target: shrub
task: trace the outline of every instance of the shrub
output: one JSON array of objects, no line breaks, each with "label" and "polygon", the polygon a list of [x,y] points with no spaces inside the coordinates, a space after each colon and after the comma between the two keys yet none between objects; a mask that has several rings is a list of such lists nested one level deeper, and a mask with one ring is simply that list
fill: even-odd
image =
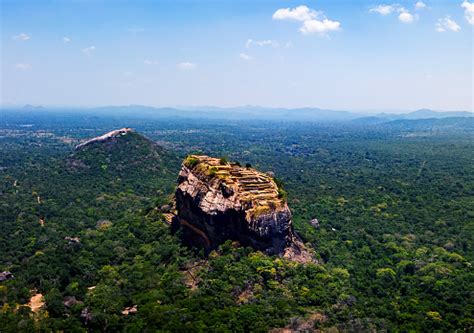
[{"label": "shrub", "polygon": [[225,165],[229,162],[228,161],[226,157],[221,157],[219,161],[220,163],[220,165]]},{"label": "shrub", "polygon": [[287,193],[284,189],[280,188],[278,188],[278,197],[283,200],[286,201],[287,199]]},{"label": "shrub", "polygon": [[209,175],[212,177],[216,175],[218,170],[216,167],[212,167],[210,168],[209,169]]},{"label": "shrub", "polygon": [[184,165],[190,168],[192,168],[198,164],[199,163],[199,159],[196,158],[191,156],[188,156],[184,162]]}]

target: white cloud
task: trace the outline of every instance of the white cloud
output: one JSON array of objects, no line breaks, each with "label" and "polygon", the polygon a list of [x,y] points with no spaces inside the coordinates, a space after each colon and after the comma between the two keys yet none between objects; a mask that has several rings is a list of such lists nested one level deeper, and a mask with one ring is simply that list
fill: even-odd
[{"label": "white cloud", "polygon": [[182,62],[177,64],[178,69],[185,70],[191,70],[195,68],[196,66],[196,64],[189,62]]},{"label": "white cloud", "polygon": [[64,43],[68,43],[72,41],[71,40],[69,37],[63,37],[62,40]]},{"label": "white cloud", "polygon": [[159,62],[156,60],[145,59],[144,62],[144,64],[149,65],[157,65]]},{"label": "white cloud", "polygon": [[290,8],[283,8],[279,9],[273,14],[272,18],[275,20],[288,20],[305,21],[310,20],[317,17],[320,13],[316,11],[311,9],[304,5],[302,5],[292,9]]},{"label": "white cloud", "polygon": [[441,32],[445,32],[449,30],[450,31],[457,32],[462,29],[461,28],[455,21],[450,18],[450,16],[445,16],[444,18],[438,19],[438,21],[435,26],[436,27],[436,31]]},{"label": "white cloud", "polygon": [[279,41],[271,40],[258,40],[248,39],[245,45],[246,48],[249,48],[254,45],[257,46],[267,46],[278,47],[281,45],[277,42]]},{"label": "white cloud", "polygon": [[396,5],[387,5],[383,4],[371,8],[370,7],[369,12],[375,12],[385,16],[390,14],[396,10],[398,6]]},{"label": "white cloud", "polygon": [[417,1],[419,2],[416,2],[415,7],[417,9],[423,9],[427,7],[426,4],[421,1]]},{"label": "white cloud", "polygon": [[316,33],[325,34],[330,31],[336,31],[340,29],[340,22],[328,20],[329,19],[323,19],[322,21],[316,20],[309,20],[304,22],[302,28],[301,26],[300,31],[304,34],[309,34]]},{"label": "white cloud", "polygon": [[29,34],[24,33],[20,33],[20,34],[12,36],[12,39],[17,40],[25,41],[31,39],[31,36],[27,35]]},{"label": "white cloud", "polygon": [[253,57],[245,53],[240,53],[239,56],[240,59],[247,61],[253,60]]},{"label": "white cloud", "polygon": [[464,13],[465,17],[469,24],[474,25],[474,2],[472,2],[464,1],[461,6],[463,9],[464,7]]},{"label": "white cloud", "polygon": [[15,65],[16,68],[22,70],[28,70],[32,68],[32,66],[30,64],[26,63],[19,63]]},{"label": "white cloud", "polygon": [[340,30],[341,24],[337,21],[333,21],[324,16],[323,12],[308,8],[308,7],[303,5],[293,8],[283,8],[279,9],[273,14],[272,18],[275,20],[289,20],[302,21],[303,23],[299,30],[303,34],[310,34],[317,33],[321,35],[326,35],[328,32]]},{"label": "white cloud", "polygon": [[[414,15],[407,10],[407,9],[403,7],[398,4],[392,4],[388,5],[386,4],[382,4],[376,6],[369,9],[369,12],[373,13],[377,13],[383,16],[386,16],[395,12],[399,13],[398,16],[399,21],[406,23],[411,23],[415,21],[418,17],[418,15]],[[425,4],[420,1],[415,4],[415,8],[421,9]]]},{"label": "white cloud", "polygon": [[398,17],[399,20],[404,23],[411,23],[415,20],[415,16],[413,15],[409,12],[403,8],[401,8],[400,13]]},{"label": "white cloud", "polygon": [[82,51],[86,56],[91,57],[93,53],[96,49],[96,47],[95,46],[92,46],[82,49]]}]

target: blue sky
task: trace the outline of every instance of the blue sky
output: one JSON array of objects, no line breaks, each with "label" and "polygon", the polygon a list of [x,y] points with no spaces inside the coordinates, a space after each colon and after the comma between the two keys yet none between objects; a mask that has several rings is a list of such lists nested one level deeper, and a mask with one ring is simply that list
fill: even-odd
[{"label": "blue sky", "polygon": [[315,107],[350,110],[411,110],[425,107],[441,110],[473,110],[473,39],[474,3],[467,1],[348,1],[263,1],[93,1],[1,0],[1,104],[6,105],[32,104],[82,106],[139,104],[156,106],[203,105],[229,106],[252,105],[283,107]]}]

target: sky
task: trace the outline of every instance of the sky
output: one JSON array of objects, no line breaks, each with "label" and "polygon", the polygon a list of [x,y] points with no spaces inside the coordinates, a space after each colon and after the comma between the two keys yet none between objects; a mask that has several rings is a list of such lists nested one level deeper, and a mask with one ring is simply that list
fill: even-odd
[{"label": "sky", "polygon": [[316,107],[340,110],[365,111],[415,110],[421,108],[473,111],[473,44],[474,2],[460,0],[428,1],[351,1],[347,0],[291,1],[253,0],[188,1],[56,0],[1,0],[1,64],[0,105],[93,106],[137,104],[155,106],[231,106],[254,105],[273,107]]}]

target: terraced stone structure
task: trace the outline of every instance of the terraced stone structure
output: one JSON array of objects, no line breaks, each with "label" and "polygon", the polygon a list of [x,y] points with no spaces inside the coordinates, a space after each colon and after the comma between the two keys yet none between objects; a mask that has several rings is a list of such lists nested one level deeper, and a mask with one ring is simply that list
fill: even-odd
[{"label": "terraced stone structure", "polygon": [[285,199],[284,191],[279,188],[271,176],[251,168],[242,167],[238,164],[207,156],[191,155],[184,160],[179,176],[176,194],[176,205],[177,213],[174,224],[182,228],[185,240],[193,245],[199,245],[209,251],[228,240],[238,241],[242,246],[251,246],[258,250],[264,251],[269,254],[278,254],[299,261],[311,261],[311,256],[296,235],[292,227],[291,214]]}]

